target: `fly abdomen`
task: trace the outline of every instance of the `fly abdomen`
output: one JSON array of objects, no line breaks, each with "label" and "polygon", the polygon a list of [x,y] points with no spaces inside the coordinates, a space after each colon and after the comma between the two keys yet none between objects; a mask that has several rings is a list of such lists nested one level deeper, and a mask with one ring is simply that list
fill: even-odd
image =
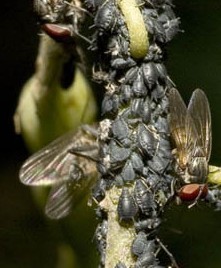
[{"label": "fly abdomen", "polygon": [[193,160],[188,164],[188,171],[190,175],[190,182],[202,183],[205,182],[206,179],[208,174],[208,163],[206,158],[204,157],[195,157],[191,159]]}]

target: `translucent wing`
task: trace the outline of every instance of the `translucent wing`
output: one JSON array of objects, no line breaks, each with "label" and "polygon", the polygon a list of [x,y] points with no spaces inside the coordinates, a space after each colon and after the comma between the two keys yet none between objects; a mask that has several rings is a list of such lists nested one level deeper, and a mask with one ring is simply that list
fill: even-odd
[{"label": "translucent wing", "polygon": [[178,92],[175,88],[172,88],[169,93],[169,100],[170,118],[169,116],[170,130],[171,134],[174,141],[178,150],[182,149],[184,144],[185,144],[187,139],[186,126],[186,121],[187,109],[185,104],[183,100]]},{"label": "translucent wing", "polygon": [[76,149],[80,150],[81,147],[88,147],[87,151],[90,152],[90,146],[92,146],[94,155],[97,153],[96,137],[84,126],[79,128],[76,132],[72,131],[68,133],[57,139],[41,150],[27,159],[21,168],[19,175],[21,182],[27,185],[31,185],[35,186],[40,185],[52,185],[59,182],[68,180],[70,173],[70,165],[79,157],[73,153]]},{"label": "translucent wing", "polygon": [[[169,121],[170,127],[170,131],[173,139],[175,143],[176,148],[180,157],[190,155],[196,143],[197,136],[197,132],[192,119],[189,115],[185,104],[183,100],[178,91],[174,88],[170,90],[169,95],[170,120]],[[180,159],[181,161],[182,163],[182,159]]]},{"label": "translucent wing", "polygon": [[73,139],[75,135],[74,131],[66,134],[57,139],[27,159],[20,169],[19,175],[21,182],[27,185],[51,185],[60,181],[64,180],[68,178],[69,171],[69,167],[74,157],[72,154],[68,153],[68,151],[72,146],[74,141]]},{"label": "translucent wing", "polygon": [[198,145],[202,147],[205,151],[205,155],[208,161],[210,159],[211,149],[212,140],[211,125],[211,116],[209,104],[208,100],[205,94],[202,90],[198,89],[197,89],[193,92],[188,108],[188,112],[192,118],[197,131],[198,141]]},{"label": "translucent wing", "polygon": [[71,211],[73,203],[72,199],[73,197],[73,193],[70,188],[68,183],[64,183],[62,182],[52,187],[52,188],[49,194],[45,209],[45,212],[48,217],[52,219],[59,219],[68,215]]},{"label": "translucent wing", "polygon": [[[77,174],[81,174],[77,179],[74,175],[74,179],[70,176],[69,181],[59,183],[53,186],[49,194],[45,209],[45,212],[48,217],[52,219],[59,219],[64,217],[68,215],[71,211],[73,206],[75,206],[82,198],[84,196],[89,192],[91,186],[94,182],[97,177],[96,164],[93,162],[89,162],[85,159],[86,162],[84,164],[85,170],[80,170]],[[81,167],[73,165],[71,174],[77,169]]]},{"label": "translucent wing", "polygon": [[76,141],[69,150],[69,152],[77,156],[81,156],[96,162],[98,161],[98,150],[97,135],[98,137],[97,126],[96,128],[93,126],[88,125],[84,125],[81,127],[84,132],[84,135],[80,135],[79,140]]},{"label": "translucent wing", "polygon": [[96,162],[91,160],[98,159],[98,153],[97,134],[96,127],[82,126],[75,132],[71,132],[59,138],[29,158],[22,167],[20,173],[20,180],[27,185],[52,185],[52,188],[49,194],[45,210],[46,214],[53,219],[58,219],[66,216],[70,213],[72,206],[78,202],[81,197],[85,195],[85,191],[89,189],[91,185],[97,177]]}]

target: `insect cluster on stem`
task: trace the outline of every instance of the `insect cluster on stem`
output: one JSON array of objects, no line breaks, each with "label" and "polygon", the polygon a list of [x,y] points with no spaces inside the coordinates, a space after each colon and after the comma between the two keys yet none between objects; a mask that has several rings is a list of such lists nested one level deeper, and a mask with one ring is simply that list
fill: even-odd
[{"label": "insect cluster on stem", "polygon": [[[211,151],[211,118],[208,100],[201,90],[195,90],[187,108],[167,73],[164,63],[165,57],[165,46],[179,31],[179,19],[174,15],[172,2],[168,0],[144,0],[139,6],[135,0],[85,0],[85,7],[94,17],[94,29],[90,49],[98,55],[93,67],[93,79],[103,84],[106,91],[102,104],[101,113],[104,118],[97,127],[83,126],[75,133],[56,141],[28,160],[21,169],[20,176],[23,183],[31,185],[45,184],[53,186],[45,212],[55,219],[67,215],[70,209],[72,194],[76,195],[95,181],[91,178],[97,178],[93,185],[92,196],[98,206],[97,214],[101,219],[95,233],[98,250],[101,256],[100,267],[109,267],[122,268],[131,267],[142,268],[146,267],[161,268],[157,255],[161,249],[167,252],[173,267],[178,267],[172,255],[160,241],[157,232],[162,220],[162,214],[169,201],[177,194],[182,201],[196,201],[200,198],[205,198],[218,205],[216,190],[209,190],[205,182],[208,172],[208,163]],[[82,9],[78,7],[78,2],[56,1],[43,1],[37,0],[35,5],[42,22],[44,31],[55,38],[68,35],[78,34],[78,23],[81,18]],[[125,256],[117,236],[122,227],[134,230],[129,233],[130,256]],[[110,250],[108,243],[115,233],[115,243]],[[171,137],[175,148],[172,154]]]}]

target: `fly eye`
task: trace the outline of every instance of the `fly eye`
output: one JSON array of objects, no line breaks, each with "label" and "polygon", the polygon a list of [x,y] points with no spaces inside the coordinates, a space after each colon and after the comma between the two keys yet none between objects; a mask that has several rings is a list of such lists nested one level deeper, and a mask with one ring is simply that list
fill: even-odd
[{"label": "fly eye", "polygon": [[208,193],[208,187],[205,183],[204,185],[198,184],[189,184],[185,185],[179,190],[178,195],[182,201],[193,201],[198,199],[199,198],[205,198]]},{"label": "fly eye", "polygon": [[66,27],[59,25],[50,23],[46,23],[41,25],[42,30],[52,38],[57,41],[60,42],[62,42],[70,40],[71,36],[71,32],[69,28],[68,30],[68,27]]}]

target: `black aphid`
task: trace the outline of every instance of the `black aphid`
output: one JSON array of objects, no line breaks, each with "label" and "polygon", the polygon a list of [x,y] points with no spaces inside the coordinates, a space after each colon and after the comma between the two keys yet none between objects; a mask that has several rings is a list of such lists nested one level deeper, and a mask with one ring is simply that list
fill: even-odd
[{"label": "black aphid", "polygon": [[136,203],[133,197],[130,193],[128,189],[129,188],[124,187],[120,196],[117,208],[117,210],[120,223],[122,221],[128,221],[133,220],[136,215],[138,211],[138,208]]}]

